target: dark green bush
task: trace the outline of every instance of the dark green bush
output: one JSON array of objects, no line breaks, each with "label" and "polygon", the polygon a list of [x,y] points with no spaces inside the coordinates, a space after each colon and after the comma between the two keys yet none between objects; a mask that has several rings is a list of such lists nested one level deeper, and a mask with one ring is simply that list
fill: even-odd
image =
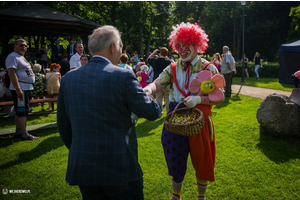
[{"label": "dark green bush", "polygon": [[[261,68],[259,68],[258,72],[260,77],[273,78],[278,78],[279,76],[279,63],[265,62],[263,62],[263,67]],[[256,77],[256,75],[254,69],[254,62],[249,62],[248,65],[248,72],[250,77]],[[237,76],[241,77],[242,75],[242,63],[240,62],[236,62],[237,73],[236,77]],[[245,76],[246,78],[246,73]]]}]

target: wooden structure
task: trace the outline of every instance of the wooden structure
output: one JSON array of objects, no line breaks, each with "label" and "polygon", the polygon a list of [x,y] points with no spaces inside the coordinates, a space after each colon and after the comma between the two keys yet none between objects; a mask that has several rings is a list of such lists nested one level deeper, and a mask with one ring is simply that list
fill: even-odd
[{"label": "wooden structure", "polygon": [[8,44],[9,40],[15,35],[22,36],[39,36],[43,39],[45,37],[50,40],[53,46],[57,37],[68,36],[74,36],[82,38],[86,50],[87,45],[88,37],[92,32],[93,30],[101,25],[94,22],[77,17],[57,10],[47,6],[41,4],[37,2],[27,2],[25,3],[17,4],[16,6],[12,6],[0,8],[0,29],[1,31],[0,36],[2,44],[1,65],[4,65],[5,59],[9,53],[13,51],[12,46]]},{"label": "wooden structure", "polygon": [[[35,95],[31,97],[38,98],[40,99],[34,99],[30,100],[30,104],[45,103],[47,102],[52,104],[52,111],[54,111],[54,102],[57,102],[57,98],[58,94],[47,94],[43,95]],[[4,97],[1,99],[0,97],[0,106],[13,106],[14,104],[12,98],[8,97]],[[42,97],[47,97],[45,98],[40,98]]]}]

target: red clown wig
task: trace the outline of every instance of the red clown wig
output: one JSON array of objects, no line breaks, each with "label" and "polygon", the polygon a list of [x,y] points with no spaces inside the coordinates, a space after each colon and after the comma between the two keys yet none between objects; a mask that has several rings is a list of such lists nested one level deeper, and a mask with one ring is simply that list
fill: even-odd
[{"label": "red clown wig", "polygon": [[178,49],[177,45],[182,43],[189,47],[191,45],[196,46],[197,48],[197,53],[204,53],[204,52],[208,47],[208,36],[202,28],[195,23],[195,24],[181,22],[183,23],[180,24],[172,27],[173,29],[168,39],[169,39],[169,44],[172,48],[173,51],[178,51]]}]

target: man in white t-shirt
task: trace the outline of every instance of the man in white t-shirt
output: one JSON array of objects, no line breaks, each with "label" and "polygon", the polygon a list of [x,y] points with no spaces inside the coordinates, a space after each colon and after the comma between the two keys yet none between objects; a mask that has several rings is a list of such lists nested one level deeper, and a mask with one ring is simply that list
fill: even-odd
[{"label": "man in white t-shirt", "polygon": [[70,64],[70,68],[71,70],[77,68],[81,66],[80,59],[80,58],[83,54],[84,50],[83,44],[79,42],[77,43],[76,44],[76,48],[75,46],[76,53],[77,54],[75,54],[71,57],[69,62]]},{"label": "man in white t-shirt", "polygon": [[24,55],[27,50],[27,46],[26,41],[22,39],[17,39],[14,44],[14,52],[8,55],[5,62],[9,77],[11,81],[10,88],[9,88],[12,94],[13,99],[15,108],[15,115],[16,129],[15,138],[21,137],[23,141],[24,140],[32,140],[40,138],[36,137],[29,134],[26,129],[26,123],[30,105],[30,100],[32,95],[33,85],[32,85],[35,81],[35,76],[32,70],[29,62],[25,59]]}]

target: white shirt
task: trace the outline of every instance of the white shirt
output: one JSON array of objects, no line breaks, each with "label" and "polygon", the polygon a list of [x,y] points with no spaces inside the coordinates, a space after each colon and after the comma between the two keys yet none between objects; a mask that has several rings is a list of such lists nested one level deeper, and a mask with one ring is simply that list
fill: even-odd
[{"label": "white shirt", "polygon": [[[31,66],[29,62],[25,59],[25,57],[15,52],[12,52],[12,53],[8,55],[5,62],[6,62],[6,68],[9,69],[11,68],[16,69],[16,73],[19,83],[21,90],[32,90],[34,89],[32,83],[36,82],[35,81],[35,76],[31,68]],[[16,90],[16,89],[13,84],[10,84],[10,90]]]},{"label": "white shirt", "polygon": [[81,56],[77,53],[75,54],[71,57],[69,62],[70,66],[70,69],[74,69],[80,67],[81,65],[80,58]]},{"label": "white shirt", "polygon": [[227,51],[224,55],[224,57],[222,61],[221,69],[221,73],[223,74],[227,74],[231,73],[231,70],[228,68],[227,63],[230,63],[231,64],[231,68],[233,68],[233,58],[229,52]]}]

